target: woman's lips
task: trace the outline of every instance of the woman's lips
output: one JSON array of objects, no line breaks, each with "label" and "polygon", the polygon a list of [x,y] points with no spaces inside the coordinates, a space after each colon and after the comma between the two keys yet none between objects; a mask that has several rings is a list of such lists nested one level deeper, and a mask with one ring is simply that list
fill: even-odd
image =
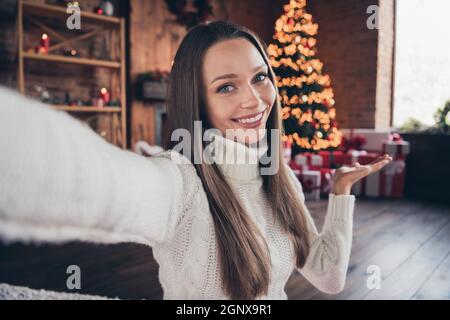
[{"label": "woman's lips", "polygon": [[266,109],[261,112],[256,114],[257,115],[253,115],[243,118],[245,117],[242,117],[238,119],[232,119],[233,121],[237,123],[241,126],[247,128],[255,128],[260,126],[265,112],[268,109]]}]

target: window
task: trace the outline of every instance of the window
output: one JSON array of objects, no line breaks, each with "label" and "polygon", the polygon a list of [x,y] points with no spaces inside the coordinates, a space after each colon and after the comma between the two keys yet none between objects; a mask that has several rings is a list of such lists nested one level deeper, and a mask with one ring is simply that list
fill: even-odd
[{"label": "window", "polygon": [[447,18],[450,13],[450,0],[397,0],[396,43],[395,81],[394,104],[394,126],[399,127],[412,116],[425,124],[430,125],[434,123],[433,116],[436,110],[444,105],[445,101],[450,100],[450,25]]}]

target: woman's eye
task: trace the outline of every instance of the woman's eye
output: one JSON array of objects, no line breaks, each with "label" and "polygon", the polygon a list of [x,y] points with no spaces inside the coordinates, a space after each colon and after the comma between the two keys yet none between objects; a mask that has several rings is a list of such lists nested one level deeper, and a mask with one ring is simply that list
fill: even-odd
[{"label": "woman's eye", "polygon": [[220,87],[217,91],[220,93],[226,93],[231,91],[231,89],[227,90],[225,89],[230,88],[232,88],[232,85],[228,85]]},{"label": "woman's eye", "polygon": [[[228,89],[234,87],[231,85],[226,85],[217,89],[217,92],[222,93],[227,93],[232,91],[234,89]],[[256,82],[261,82],[265,80],[268,76],[268,74],[266,73],[261,73],[256,76]]]},{"label": "woman's eye", "polygon": [[262,73],[258,74],[256,78],[259,79],[257,78],[264,77],[260,80],[256,80],[259,81],[264,81],[267,77],[267,73]]}]

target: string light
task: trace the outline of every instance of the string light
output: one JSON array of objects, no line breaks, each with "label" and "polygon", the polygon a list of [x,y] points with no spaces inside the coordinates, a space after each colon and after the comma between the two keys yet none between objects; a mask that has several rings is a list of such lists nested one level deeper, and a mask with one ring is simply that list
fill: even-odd
[{"label": "string light", "polygon": [[[330,76],[322,73],[323,63],[316,56],[317,52],[315,48],[317,41],[315,37],[318,32],[318,24],[314,23],[311,15],[305,11],[306,0],[290,0],[288,4],[283,6],[284,14],[275,22],[275,30],[273,38],[275,42],[269,45],[267,50],[270,58],[270,63],[276,73],[275,82],[279,90],[282,107],[280,117],[291,126],[295,123],[304,128],[301,132],[293,128],[283,136],[283,140],[298,146],[303,149],[318,150],[338,147],[342,139],[342,134],[337,128],[335,102]],[[291,70],[285,75],[277,74],[278,70],[282,71]],[[291,118],[295,122],[290,122]]]}]

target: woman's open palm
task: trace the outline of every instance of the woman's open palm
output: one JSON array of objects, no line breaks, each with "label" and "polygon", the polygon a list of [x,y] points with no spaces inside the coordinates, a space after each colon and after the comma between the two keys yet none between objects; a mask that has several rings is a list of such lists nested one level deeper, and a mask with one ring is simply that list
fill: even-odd
[{"label": "woman's open palm", "polygon": [[380,170],[392,161],[392,157],[387,154],[381,156],[369,164],[365,165],[361,165],[357,162],[351,166],[343,166],[335,171],[333,178],[333,193],[338,194],[348,194],[353,184],[365,177],[371,174]]}]

